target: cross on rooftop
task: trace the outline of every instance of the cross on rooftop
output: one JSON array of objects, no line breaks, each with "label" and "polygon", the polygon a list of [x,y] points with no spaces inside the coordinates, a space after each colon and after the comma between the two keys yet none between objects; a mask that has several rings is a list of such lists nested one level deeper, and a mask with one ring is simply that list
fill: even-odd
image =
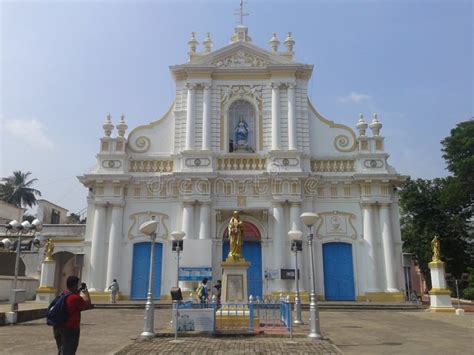
[{"label": "cross on rooftop", "polygon": [[240,11],[233,14],[240,17],[240,25],[243,25],[243,20],[244,16],[249,16],[249,13],[245,13],[243,8],[244,4],[244,1],[242,0],[240,0],[240,9],[237,11]]}]

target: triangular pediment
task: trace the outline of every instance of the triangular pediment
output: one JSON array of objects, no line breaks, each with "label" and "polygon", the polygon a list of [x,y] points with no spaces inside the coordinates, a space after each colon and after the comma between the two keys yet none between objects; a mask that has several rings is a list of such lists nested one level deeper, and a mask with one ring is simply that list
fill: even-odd
[{"label": "triangular pediment", "polygon": [[192,62],[193,67],[201,65],[206,66],[214,66],[218,68],[227,68],[231,69],[240,68],[261,68],[270,65],[295,64],[280,55],[262,49],[248,42],[239,41],[231,44],[216,51],[205,55],[198,59]]}]

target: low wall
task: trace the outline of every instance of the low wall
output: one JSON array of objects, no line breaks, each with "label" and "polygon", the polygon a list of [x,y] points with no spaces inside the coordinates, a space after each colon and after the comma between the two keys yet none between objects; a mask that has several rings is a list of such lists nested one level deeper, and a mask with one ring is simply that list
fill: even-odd
[{"label": "low wall", "polygon": [[[36,296],[36,290],[39,286],[39,280],[29,277],[25,277],[22,276],[18,277],[17,288],[26,290],[26,294],[27,300],[34,300]],[[0,275],[0,301],[8,301],[10,298],[10,290],[12,289],[14,277],[12,276],[6,276]]]}]

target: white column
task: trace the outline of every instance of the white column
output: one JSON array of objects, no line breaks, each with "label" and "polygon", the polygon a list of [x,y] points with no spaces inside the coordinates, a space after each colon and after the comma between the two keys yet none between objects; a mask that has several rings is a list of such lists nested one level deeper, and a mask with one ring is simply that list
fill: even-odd
[{"label": "white column", "polygon": [[89,289],[93,292],[101,292],[104,287],[104,275],[105,243],[104,243],[106,236],[106,207],[102,205],[95,205],[94,218],[92,233],[92,238],[90,262],[89,277]]},{"label": "white column", "polygon": [[272,139],[271,150],[280,150],[280,98],[279,83],[271,83],[272,93],[272,119],[271,121],[272,125],[271,130],[272,128]]},{"label": "white column", "polygon": [[[285,244],[287,232],[285,228],[284,217],[284,209],[282,203],[274,203],[273,208],[273,266],[275,270],[278,270],[278,274],[281,268],[285,268],[285,257],[287,253],[289,254],[291,250],[285,251]],[[278,292],[282,291],[286,291],[284,285],[284,281],[280,279],[280,274],[277,275],[277,279],[273,281],[274,285],[273,290]]]},{"label": "white column", "polygon": [[386,292],[398,292],[396,278],[396,274],[394,254],[394,249],[390,217],[390,204],[386,203],[380,205],[380,223],[382,234],[382,238],[384,254],[385,268],[386,283],[387,287]]},{"label": "white column", "polygon": [[[299,230],[301,231],[300,223],[301,207],[301,203],[297,202],[291,202],[290,207],[290,230]],[[303,233],[306,231],[302,231]]]},{"label": "white column", "polygon": [[194,207],[192,203],[190,202],[183,202],[183,208],[182,225],[182,229],[185,233],[185,235],[184,239],[194,239]]},{"label": "white column", "polygon": [[[182,228],[185,233],[184,239],[194,239],[194,206],[192,202],[183,202]],[[179,281],[179,287],[181,287],[183,291],[189,291],[194,292],[195,287],[194,282],[190,281]],[[186,242],[183,242],[183,248],[186,249],[187,247]]]},{"label": "white column", "polygon": [[106,287],[105,291],[107,291],[107,287],[112,283],[114,279],[118,279],[120,275],[121,255],[121,248],[122,228],[123,206],[117,205],[113,206],[111,214],[111,224],[109,236],[108,263],[107,261],[107,278],[105,287]]},{"label": "white column", "polygon": [[290,83],[288,86],[288,150],[297,150],[296,124],[296,103],[295,90],[296,84]]},{"label": "white column", "polygon": [[204,84],[203,103],[203,110],[202,143],[202,150],[211,150],[211,96],[210,94],[211,84],[207,83]]},{"label": "white column", "polygon": [[211,239],[210,230],[210,223],[211,225],[210,217],[210,204],[208,203],[202,203],[200,208],[199,233],[199,239]]},{"label": "white column", "polygon": [[378,286],[377,277],[376,262],[375,247],[376,249],[375,233],[373,223],[374,210],[372,204],[365,203],[362,204],[363,212],[363,226],[364,238],[367,244],[367,253],[368,257],[366,260],[367,288],[366,292],[380,292],[380,288]]},{"label": "white column", "polygon": [[195,84],[189,83],[187,85],[187,105],[186,128],[186,133],[185,150],[193,150],[195,147]]}]

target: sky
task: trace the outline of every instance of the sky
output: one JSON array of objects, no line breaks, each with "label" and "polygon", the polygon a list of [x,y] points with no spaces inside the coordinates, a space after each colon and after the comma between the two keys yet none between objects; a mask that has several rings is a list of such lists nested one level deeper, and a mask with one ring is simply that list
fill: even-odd
[{"label": "sky", "polygon": [[[186,63],[187,43],[193,30],[201,43],[209,31],[216,50],[228,44],[238,19],[234,15],[240,0],[202,1],[0,1],[0,177],[9,176],[14,170],[29,171],[39,180],[34,186],[42,192],[42,197],[76,213],[85,208],[87,191],[76,179],[94,166],[104,119],[109,112],[114,122],[124,113],[129,129],[159,119],[166,112],[174,98],[174,85],[169,72],[169,65]],[[466,0],[307,0],[266,1],[250,0],[244,5],[250,14],[244,20],[254,44],[266,49],[274,31],[282,43],[288,31],[293,33],[297,62],[315,65],[309,88],[310,99],[319,112],[328,119],[354,128],[359,113],[363,113],[368,121],[374,111],[383,125],[381,134],[385,136],[389,162],[399,173],[417,178],[431,178],[447,176],[440,143],[458,123],[473,118],[473,2]]]}]

